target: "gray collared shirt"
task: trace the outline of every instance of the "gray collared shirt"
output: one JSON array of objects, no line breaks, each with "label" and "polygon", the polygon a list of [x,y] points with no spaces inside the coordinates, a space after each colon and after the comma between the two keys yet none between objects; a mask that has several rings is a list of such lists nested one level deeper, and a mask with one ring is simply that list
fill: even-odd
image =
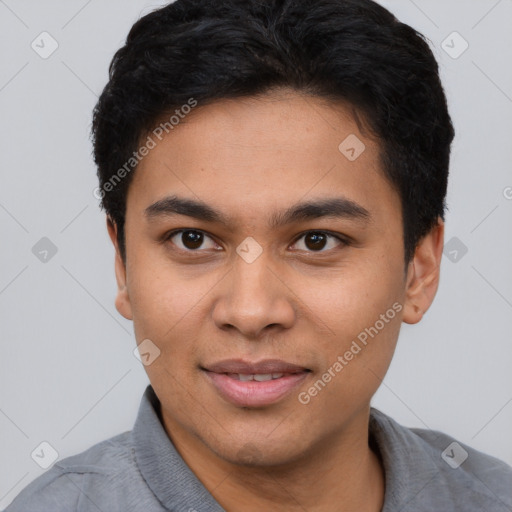
[{"label": "gray collared shirt", "polygon": [[[5,512],[164,512],[219,512],[224,510],[196,477],[175,449],[160,421],[160,404],[151,386],[147,386],[133,430],[121,434],[97,444],[80,454],[58,461],[52,468],[29,484],[15,499]],[[372,408],[370,419],[370,439],[379,452],[384,465],[386,482],[385,501],[382,512],[453,512],[512,512],[512,468],[500,461],[455,441],[445,434],[428,430],[405,428],[381,412]]]}]

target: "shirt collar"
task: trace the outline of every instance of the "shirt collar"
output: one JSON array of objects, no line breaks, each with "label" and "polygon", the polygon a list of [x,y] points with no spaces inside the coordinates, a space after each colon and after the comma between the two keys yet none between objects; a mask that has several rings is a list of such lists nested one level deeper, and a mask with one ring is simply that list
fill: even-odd
[{"label": "shirt collar", "polygon": [[439,478],[439,468],[425,450],[421,440],[409,429],[405,428],[377,409],[371,408],[369,427],[370,436],[379,453],[384,468],[385,478],[385,494],[383,507],[381,512],[392,512],[405,509],[407,503],[414,501],[422,491]]},{"label": "shirt collar", "polygon": [[[142,398],[137,418],[132,433],[134,441],[136,462],[146,483],[164,507],[170,510],[178,509],[214,512],[224,512],[224,510],[198,479],[176,450],[162,425],[160,414],[160,403],[151,385],[148,385]],[[433,460],[425,456],[425,451],[415,435],[378,410],[371,408],[369,429],[370,436],[379,453],[385,472],[385,499],[382,512],[389,512],[400,510],[434,480],[438,473],[438,469]]]},{"label": "shirt collar", "polygon": [[146,388],[142,398],[138,414],[132,433],[134,442],[136,462],[146,483],[164,507],[170,510],[207,510],[213,512],[224,512],[222,508],[194,474],[176,450],[162,425],[160,417],[160,403],[151,385]]}]

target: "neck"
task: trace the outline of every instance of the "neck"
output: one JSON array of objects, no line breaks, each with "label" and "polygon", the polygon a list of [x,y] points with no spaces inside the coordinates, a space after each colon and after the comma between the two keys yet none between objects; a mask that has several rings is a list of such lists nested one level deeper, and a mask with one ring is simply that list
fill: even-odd
[{"label": "neck", "polygon": [[356,510],[360,512],[381,512],[384,496],[384,473],[379,457],[369,448],[368,434],[369,409],[352,420],[341,433],[337,432],[311,447],[292,461],[276,466],[234,464],[218,456],[196,437],[168,418],[164,418],[164,425],[177,450],[196,476],[227,512],[273,510],[320,512],[346,512]]}]

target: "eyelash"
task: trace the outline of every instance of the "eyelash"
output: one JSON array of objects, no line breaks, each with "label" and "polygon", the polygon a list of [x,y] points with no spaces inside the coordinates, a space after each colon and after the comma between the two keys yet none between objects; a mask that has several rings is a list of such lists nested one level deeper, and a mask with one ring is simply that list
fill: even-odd
[{"label": "eyelash", "polygon": [[[341,247],[348,246],[350,245],[350,240],[340,234],[332,232],[328,230],[309,230],[301,233],[296,237],[292,245],[294,245],[301,239],[307,235],[313,233],[317,233],[328,236],[335,239],[340,243]],[[215,241],[214,237],[202,230],[193,228],[182,228],[180,229],[174,230],[165,234],[162,240],[164,243],[170,241],[175,235],[189,231],[200,233]],[[327,250],[321,250],[317,251],[309,250],[304,252],[315,254],[322,254],[329,253],[337,248],[332,248]],[[179,251],[190,253],[200,253],[202,249],[184,249],[178,248]]]}]

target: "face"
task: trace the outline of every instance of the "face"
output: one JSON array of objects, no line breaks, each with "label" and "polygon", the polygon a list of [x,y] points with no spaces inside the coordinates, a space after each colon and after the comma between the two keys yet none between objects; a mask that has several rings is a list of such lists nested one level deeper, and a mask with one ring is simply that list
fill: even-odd
[{"label": "face", "polygon": [[117,255],[118,311],[133,321],[137,344],[146,340],[152,362],[145,367],[151,383],[162,404],[163,419],[168,432],[196,438],[214,455],[232,463],[247,462],[256,453],[263,464],[279,464],[302,458],[342,432],[347,432],[368,413],[369,403],[389,366],[403,319],[414,323],[412,299],[408,294],[415,281],[413,269],[405,273],[400,198],[380,170],[378,143],[361,133],[348,107],[286,91],[250,99],[223,100],[194,110],[161,140],[139,164],[128,192],[125,229],[126,243],[126,267]]}]

